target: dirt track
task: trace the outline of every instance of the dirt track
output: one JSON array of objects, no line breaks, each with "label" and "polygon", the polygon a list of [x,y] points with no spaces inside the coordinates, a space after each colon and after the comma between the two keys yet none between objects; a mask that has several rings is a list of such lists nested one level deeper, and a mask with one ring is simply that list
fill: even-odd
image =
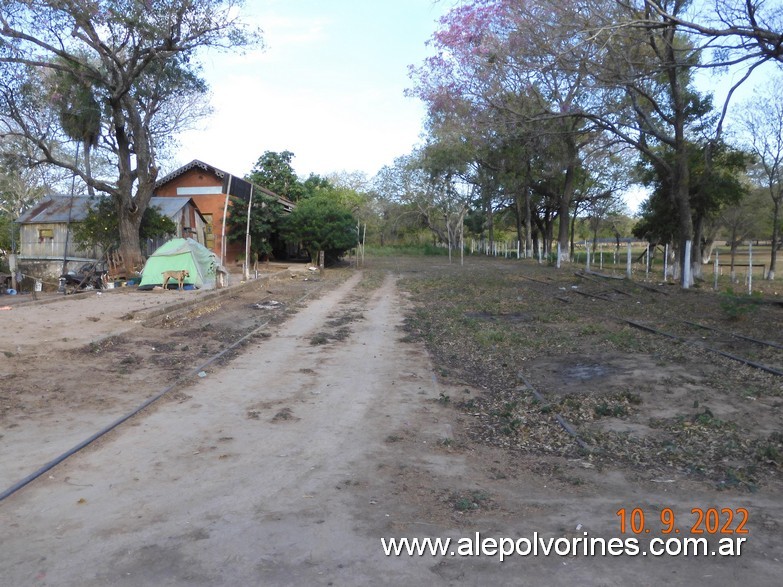
[{"label": "dirt track", "polygon": [[[657,585],[776,585],[781,570],[777,494],[720,493],[689,484],[640,483],[621,471],[585,472],[586,483],[574,487],[541,473],[536,457],[458,441],[465,417],[441,400],[448,395],[478,396],[482,390],[445,387],[420,343],[403,342],[402,320],[408,304],[392,272],[354,275],[340,285],[327,283],[328,292],[244,347],[224,367],[215,366],[160,405],[144,413],[0,504],[0,574],[7,585],[357,585],[374,584]],[[749,508],[754,512],[751,541],[740,558],[518,557],[499,564],[496,557],[385,557],[379,539],[391,536],[470,537],[534,537],[619,536],[615,513],[619,507],[672,508],[679,512],[707,506]],[[143,331],[137,330],[100,349],[95,363],[119,364],[132,354],[136,365],[151,355],[133,355]],[[19,454],[11,478],[41,458],[24,458],[20,438],[43,456],[47,443],[3,429],[2,446]],[[74,404],[67,409],[72,431],[82,430],[78,417],[90,421],[116,413],[123,403],[110,406]],[[184,365],[170,364],[147,371],[147,389],[124,400],[127,405],[159,388]],[[18,428],[29,428],[53,414],[43,406]],[[225,332],[200,326],[205,345]],[[168,347],[173,358],[186,346],[193,347],[196,334],[190,333],[190,344]],[[241,300],[246,316],[249,299],[261,294],[254,291]],[[256,317],[243,326],[245,332],[262,324]],[[479,503],[481,507],[453,508],[462,501]],[[168,337],[176,341],[177,321],[174,317]],[[217,324],[218,308],[206,317]],[[221,348],[219,344],[204,350],[205,356]]]}]

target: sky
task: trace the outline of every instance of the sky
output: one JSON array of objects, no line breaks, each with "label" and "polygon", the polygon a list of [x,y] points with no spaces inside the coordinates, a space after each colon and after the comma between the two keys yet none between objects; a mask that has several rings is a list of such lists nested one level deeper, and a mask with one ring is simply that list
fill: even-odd
[{"label": "sky", "polygon": [[449,2],[426,0],[248,0],[242,11],[245,20],[262,27],[265,49],[240,54],[211,52],[202,57],[204,76],[211,87],[213,114],[195,129],[182,134],[174,164],[178,167],[196,158],[232,174],[245,175],[265,151],[291,151],[295,156],[291,165],[302,180],[312,173],[323,175],[341,171],[361,171],[370,177],[397,157],[408,154],[419,141],[425,113],[422,101],[404,96],[404,90],[412,85],[408,75],[408,65],[420,65],[432,50],[425,45],[436,29],[438,17],[447,11]]},{"label": "sky", "polygon": [[[180,146],[167,172],[196,158],[232,174],[246,175],[264,151],[293,151],[293,168],[302,180],[312,173],[323,176],[342,171],[360,171],[370,177],[402,155],[406,155],[419,143],[425,116],[425,105],[418,99],[404,96],[404,90],[413,86],[408,74],[409,65],[420,65],[434,50],[426,44],[437,28],[437,20],[455,3],[451,0],[247,0],[241,13],[244,20],[262,29],[265,48],[241,53],[211,51],[202,57],[204,75],[211,88],[213,115],[179,137]],[[712,70],[704,73],[700,86],[717,94],[716,104],[721,104],[730,76],[716,76]],[[648,193],[637,188],[624,196],[632,213]],[[737,93],[735,104],[752,92],[756,81],[765,77],[760,72]]]}]

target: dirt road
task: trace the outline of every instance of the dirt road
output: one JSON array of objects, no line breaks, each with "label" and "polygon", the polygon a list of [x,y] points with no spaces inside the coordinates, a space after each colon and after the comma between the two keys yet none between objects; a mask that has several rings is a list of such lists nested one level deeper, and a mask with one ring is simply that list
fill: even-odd
[{"label": "dirt road", "polygon": [[[388,527],[392,513],[380,498],[372,499],[373,480],[385,448],[383,431],[402,428],[423,399],[437,396],[425,354],[398,343],[398,298],[391,281],[368,301],[348,296],[359,280],[359,274],[291,319],[278,335],[246,351],[226,369],[219,370],[186,389],[189,400],[165,406],[117,431],[94,448],[74,457],[1,505],[3,584],[95,585],[118,584],[311,584],[336,580],[339,584],[364,582],[362,578],[391,571],[395,561],[379,561],[377,541],[369,539],[368,531]],[[356,324],[349,344],[312,346],[310,341],[336,309],[365,318]],[[433,442],[441,432],[433,422]],[[355,511],[365,514],[357,521]]]},{"label": "dirt road", "polygon": [[[610,480],[625,489],[609,494],[601,491],[601,474],[583,486],[551,485],[551,477],[530,475],[533,459],[479,445],[461,447],[453,434],[465,416],[449,407],[448,396],[478,394],[480,390],[447,388],[436,373],[422,344],[407,342],[399,329],[407,303],[392,273],[385,273],[378,288],[363,288],[361,273],[310,303],[263,339],[255,338],[225,366],[212,369],[182,389],[176,398],[140,415],[0,504],[0,573],[3,585],[484,585],[488,584],[543,585],[776,584],[782,566],[770,534],[745,558],[552,556],[515,557],[500,563],[496,556],[384,556],[380,538],[409,536],[491,538],[541,538],[618,537],[615,510],[653,504],[685,509],[688,493],[671,493],[665,484],[643,486]],[[747,506],[748,496],[728,494],[720,506]],[[756,508],[778,507],[762,498],[753,498]]]}]

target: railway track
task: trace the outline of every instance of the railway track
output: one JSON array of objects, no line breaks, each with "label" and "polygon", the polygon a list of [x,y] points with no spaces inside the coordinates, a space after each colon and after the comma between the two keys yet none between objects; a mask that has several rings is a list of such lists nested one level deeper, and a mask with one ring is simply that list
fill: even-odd
[{"label": "railway track", "polygon": [[[778,376],[783,376],[783,343],[776,341],[760,340],[742,332],[736,332],[684,319],[650,320],[643,321],[620,318],[608,309],[605,317],[654,335],[701,347],[710,352],[759,370]],[[669,296],[668,292],[655,287],[599,274],[578,271],[573,274],[588,286],[576,285],[564,286],[560,283],[538,279],[529,276],[519,275],[525,280],[537,284],[539,293],[569,304],[578,299],[614,303],[618,301],[642,301],[641,293],[659,296]]]},{"label": "railway track", "polygon": [[[661,324],[652,325],[629,320],[622,320],[627,324],[640,330],[702,348],[710,352],[754,368],[779,376],[783,376],[783,355],[780,351],[783,346],[777,343],[757,340],[747,336],[702,325],[685,320],[673,321]],[[713,337],[700,336],[698,333],[705,330],[714,333]]]}]

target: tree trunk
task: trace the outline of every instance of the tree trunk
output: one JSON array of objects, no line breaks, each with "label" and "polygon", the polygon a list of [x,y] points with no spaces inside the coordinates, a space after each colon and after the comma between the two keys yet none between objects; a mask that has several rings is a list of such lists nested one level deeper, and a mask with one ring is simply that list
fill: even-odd
[{"label": "tree trunk", "polygon": [[774,280],[775,278],[776,262],[778,243],[780,239],[780,211],[781,197],[774,199],[772,241],[772,248],[770,256],[770,264],[767,276],[767,280]]},{"label": "tree trunk", "polygon": [[141,270],[143,263],[139,235],[139,230],[142,214],[138,214],[138,208],[133,212],[127,209],[120,211],[118,205],[118,219],[120,239],[120,244],[119,251],[124,263],[125,274],[128,278],[133,276],[137,272]]},{"label": "tree trunk", "polygon": [[519,244],[523,241],[524,237],[523,230],[523,203],[521,195],[518,191],[515,197],[515,209],[516,230]]},{"label": "tree trunk", "polygon": [[[154,154],[147,146],[151,144],[151,139],[144,140],[141,135],[148,135],[148,131],[131,98],[126,96],[123,103],[123,98],[110,102],[113,110],[114,131],[117,151],[118,181],[114,195],[117,207],[120,241],[120,251],[124,260],[126,274],[131,275],[136,271],[140,271],[143,265],[139,234],[141,220],[151,198],[157,176]],[[130,137],[126,126],[132,127]],[[135,197],[133,192],[135,183],[137,183]],[[131,144],[131,135],[135,140]]]},{"label": "tree trunk", "polygon": [[[693,283],[694,274],[693,265],[694,253],[698,256],[698,247],[693,247],[693,241],[691,212],[687,182],[683,185],[679,185],[676,194],[677,199],[678,217],[679,249],[678,253],[682,288],[689,288]],[[691,267],[689,283],[685,283],[686,272],[683,270],[687,265]],[[686,243],[691,240],[691,253],[690,258],[686,258]]]},{"label": "tree trunk", "polygon": [[571,218],[570,225],[570,230],[569,249],[571,258],[575,258],[575,231],[576,213],[574,213]]},{"label": "tree trunk", "polygon": [[738,244],[736,238],[733,238],[731,243],[730,256],[730,279],[732,283],[736,283],[736,278],[735,263]]},{"label": "tree trunk", "polygon": [[525,213],[526,235],[526,250],[533,254],[533,234],[531,202],[531,195],[529,187],[526,187],[525,192]]},{"label": "tree trunk", "polygon": [[570,204],[575,186],[575,167],[574,158],[571,157],[566,171],[564,187],[560,198],[559,207],[559,220],[558,241],[560,244],[560,262],[570,262],[569,245],[569,231],[570,225],[569,221],[570,213]]},{"label": "tree trunk", "polygon": [[[88,177],[92,177],[91,153],[92,143],[91,139],[85,139],[83,142],[84,160],[84,164],[85,172]],[[92,184],[88,182],[87,185],[88,194],[90,198],[95,197],[95,190]]]},{"label": "tree trunk", "polygon": [[488,234],[489,242],[489,247],[488,252],[490,255],[494,255],[494,222],[492,206],[491,198],[488,197],[486,205],[487,221]]},{"label": "tree trunk", "polygon": [[699,216],[694,222],[692,218],[693,228],[692,257],[692,276],[694,281],[702,279],[702,270],[703,250],[702,245],[704,229],[703,228],[703,218]]}]

